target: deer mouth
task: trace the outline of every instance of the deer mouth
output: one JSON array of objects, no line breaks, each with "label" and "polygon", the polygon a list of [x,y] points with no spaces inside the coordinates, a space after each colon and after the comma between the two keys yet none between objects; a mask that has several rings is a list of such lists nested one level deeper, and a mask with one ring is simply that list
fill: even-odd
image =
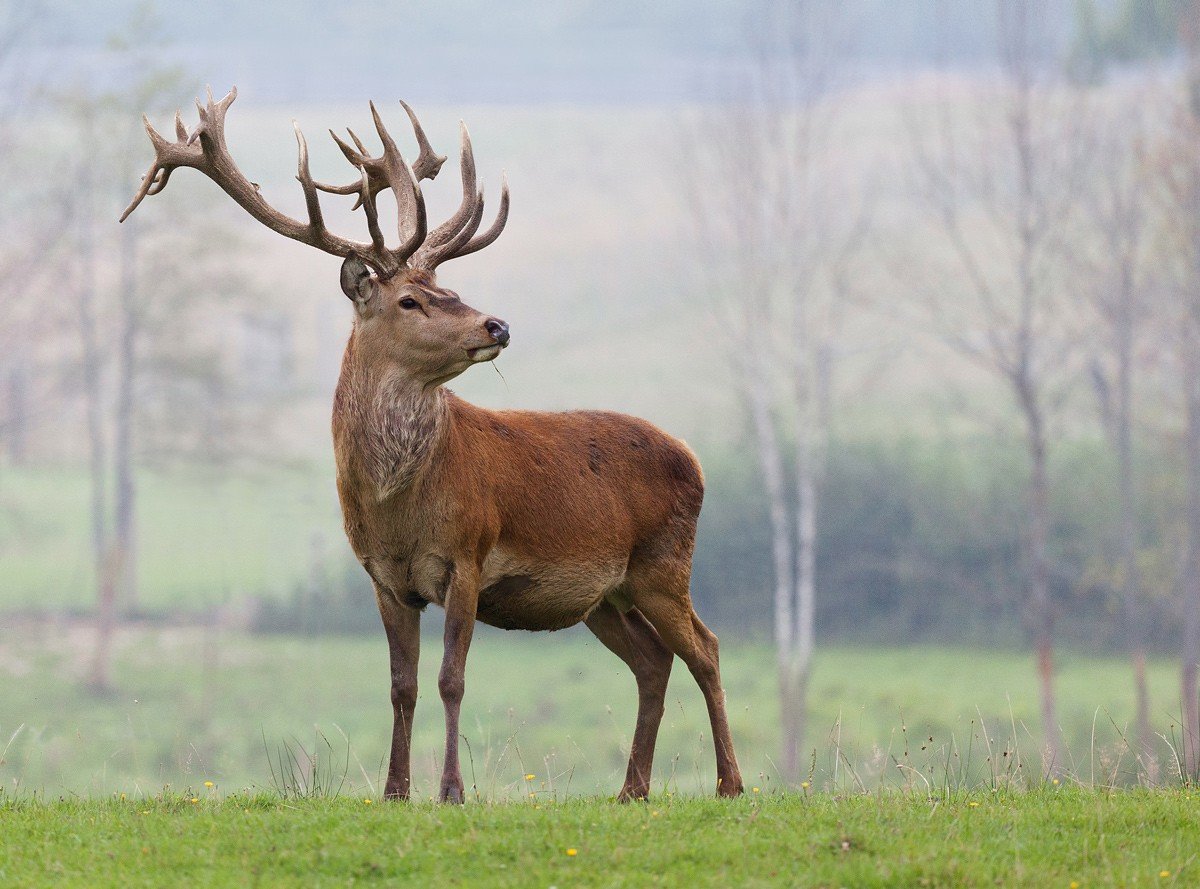
[{"label": "deer mouth", "polygon": [[468,357],[474,362],[485,362],[495,359],[500,353],[503,347],[500,343],[490,345],[467,350]]}]

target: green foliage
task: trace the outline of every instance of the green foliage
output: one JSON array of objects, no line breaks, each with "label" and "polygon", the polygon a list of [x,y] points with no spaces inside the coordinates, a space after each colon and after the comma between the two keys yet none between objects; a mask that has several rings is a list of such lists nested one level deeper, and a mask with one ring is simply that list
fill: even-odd
[{"label": "green foliage", "polygon": [[[820,488],[817,570],[818,638],[863,642],[946,641],[1020,645],[1024,637],[1022,558],[1023,497],[1027,468],[1020,442],[987,440],[950,443],[911,438],[889,442],[843,440],[834,443]],[[1119,580],[1113,573],[1115,497],[1111,458],[1102,442],[1085,440],[1064,445],[1055,455],[1051,549],[1054,565],[1053,588],[1061,638],[1070,644],[1119,648],[1125,643],[1115,591]],[[739,633],[767,634],[770,627],[770,545],[765,503],[754,464],[744,453],[731,450],[703,454],[709,487],[699,533],[693,589],[700,613],[717,627]],[[1171,596],[1180,516],[1179,469],[1154,451],[1140,455],[1147,590],[1139,606],[1154,643],[1164,650],[1176,645],[1178,629]]]},{"label": "green foliage", "polygon": [[290,802],[268,795],[162,795],[105,800],[0,801],[6,841],[0,845],[0,878],[8,885],[154,885],[165,881],[190,885],[342,885],[346,884],[520,886],[1015,886],[1195,886],[1198,871],[1193,848],[1200,815],[1191,791],[1105,793],[1061,788],[1027,793],[753,795],[736,801],[664,799],[629,806],[596,799],[457,807],[382,803],[370,796]]}]

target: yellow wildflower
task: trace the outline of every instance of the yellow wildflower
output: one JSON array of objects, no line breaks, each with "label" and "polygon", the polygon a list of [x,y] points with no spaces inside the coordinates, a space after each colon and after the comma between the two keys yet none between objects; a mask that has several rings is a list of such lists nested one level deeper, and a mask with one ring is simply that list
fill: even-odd
[{"label": "yellow wildflower", "polygon": [[533,780],[536,776],[535,774],[531,773],[524,775],[525,781],[529,781]]},{"label": "yellow wildflower", "polygon": [[977,807],[981,804],[980,803],[976,801],[970,801],[968,805],[973,808]]},{"label": "yellow wildflower", "polygon": [[372,804],[372,799],[368,798],[364,798],[364,801],[363,799],[364,804]]},{"label": "yellow wildflower", "polygon": [[566,856],[572,857],[577,855],[577,849],[573,848],[566,849]]},{"label": "yellow wildflower", "polygon": [[206,780],[203,785],[207,788],[211,788],[214,787],[214,783],[210,780]]},{"label": "yellow wildflower", "polygon": [[808,789],[810,786],[810,782],[806,781],[802,781],[800,786],[804,789]]},{"label": "yellow wildflower", "polygon": [[756,794],[760,792],[760,788],[756,786],[752,788],[752,792]]},{"label": "yellow wildflower", "polygon": [[1168,878],[1171,874],[1169,870],[1162,870],[1159,874],[1159,878]]}]

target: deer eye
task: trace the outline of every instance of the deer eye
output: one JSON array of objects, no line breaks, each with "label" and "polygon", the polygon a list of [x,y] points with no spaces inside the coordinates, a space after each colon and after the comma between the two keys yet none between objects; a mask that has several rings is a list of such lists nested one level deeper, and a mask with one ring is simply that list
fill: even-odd
[{"label": "deer eye", "polygon": [[418,307],[419,303],[414,299],[410,297],[404,297],[399,302],[399,306],[405,309],[413,309]]}]

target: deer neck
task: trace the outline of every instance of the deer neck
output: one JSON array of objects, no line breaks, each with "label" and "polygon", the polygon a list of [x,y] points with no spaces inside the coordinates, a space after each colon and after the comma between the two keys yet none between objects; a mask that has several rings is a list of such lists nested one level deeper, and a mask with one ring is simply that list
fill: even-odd
[{"label": "deer neck", "polygon": [[335,397],[335,432],[341,454],[339,463],[372,487],[379,502],[411,489],[428,467],[445,437],[449,421],[449,409],[446,392],[442,386],[427,387],[397,367],[366,362],[357,355],[352,337],[344,362]]}]

